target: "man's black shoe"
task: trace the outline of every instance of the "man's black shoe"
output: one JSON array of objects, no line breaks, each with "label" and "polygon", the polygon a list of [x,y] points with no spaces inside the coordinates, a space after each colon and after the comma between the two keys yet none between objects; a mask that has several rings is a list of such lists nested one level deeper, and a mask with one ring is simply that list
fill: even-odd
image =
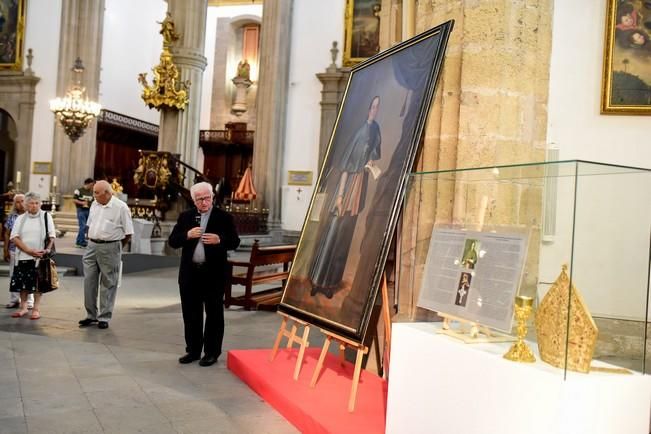
[{"label": "man's black shoe", "polygon": [[200,357],[188,353],[178,359],[179,363],[184,364],[188,364],[200,359]]},{"label": "man's black shoe", "polygon": [[5,308],[10,309],[15,309],[19,307],[20,305],[20,303],[18,302],[12,302],[14,303],[9,303],[5,305]]},{"label": "man's black shoe", "polygon": [[109,327],[109,323],[105,321],[99,321],[98,324],[98,328],[101,329],[107,329]]},{"label": "man's black shoe", "polygon": [[199,365],[204,367],[213,365],[214,364],[217,362],[217,357],[213,356],[209,356],[205,355],[207,356],[202,357],[200,361],[199,360]]},{"label": "man's black shoe", "polygon": [[78,322],[80,328],[81,327],[86,327],[94,323],[95,323],[99,322],[95,319],[94,319],[87,318],[83,319]]}]

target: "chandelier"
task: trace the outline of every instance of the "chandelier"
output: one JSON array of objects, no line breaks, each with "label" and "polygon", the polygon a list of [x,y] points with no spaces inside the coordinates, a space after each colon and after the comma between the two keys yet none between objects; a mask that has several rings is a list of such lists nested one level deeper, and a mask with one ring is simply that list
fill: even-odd
[{"label": "chandelier", "polygon": [[101,108],[101,104],[89,100],[85,93],[86,88],[81,85],[81,75],[84,70],[81,59],[78,56],[72,69],[74,73],[74,83],[69,88],[64,98],[58,97],[50,101],[50,110],[55,113],[57,119],[72,142],[74,142],[82,136],[92,120],[99,115]]}]

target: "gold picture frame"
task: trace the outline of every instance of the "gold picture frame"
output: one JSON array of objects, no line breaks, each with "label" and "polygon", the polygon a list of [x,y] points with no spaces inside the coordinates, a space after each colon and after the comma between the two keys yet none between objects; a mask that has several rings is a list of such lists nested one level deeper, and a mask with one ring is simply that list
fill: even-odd
[{"label": "gold picture frame", "polygon": [[365,60],[380,52],[379,44],[380,34],[380,20],[379,13],[381,9],[381,0],[347,0],[345,12],[345,24],[343,66],[352,66]]},{"label": "gold picture frame", "polygon": [[24,46],[26,0],[0,0],[0,70],[21,70]]},{"label": "gold picture frame", "polygon": [[606,18],[601,104],[601,114],[630,115],[651,115],[651,70],[648,66],[651,61],[651,2],[644,0],[630,0],[623,2],[616,0],[608,0],[608,7]]},{"label": "gold picture frame", "polygon": [[35,174],[51,174],[52,172],[52,163],[50,162],[38,162],[34,161],[32,167],[32,173]]},{"label": "gold picture frame", "polygon": [[298,185],[307,186],[312,185],[313,177],[313,171],[288,171],[288,185]]}]

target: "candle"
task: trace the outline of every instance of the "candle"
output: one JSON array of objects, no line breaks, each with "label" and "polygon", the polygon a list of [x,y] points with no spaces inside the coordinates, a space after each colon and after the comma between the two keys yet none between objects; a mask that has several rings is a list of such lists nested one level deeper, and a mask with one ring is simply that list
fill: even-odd
[{"label": "candle", "polygon": [[57,176],[53,176],[52,181],[52,187],[57,187]]},{"label": "candle", "polygon": [[16,173],[16,183],[20,183],[21,181],[21,173],[22,172],[18,171]]}]

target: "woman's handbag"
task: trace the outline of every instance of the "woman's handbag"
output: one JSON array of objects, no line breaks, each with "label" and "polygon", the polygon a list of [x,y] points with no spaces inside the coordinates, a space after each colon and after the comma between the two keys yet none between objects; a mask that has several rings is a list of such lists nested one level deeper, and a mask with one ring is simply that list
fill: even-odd
[{"label": "woman's handbag", "polygon": [[51,258],[43,258],[45,259],[40,259],[37,268],[37,290],[41,293],[47,293],[56,290],[59,286],[59,279],[58,274],[54,260]]},{"label": "woman's handbag", "polygon": [[[52,257],[55,251],[54,247],[54,243],[52,243],[51,251],[48,256],[44,256],[38,261],[37,270],[37,288],[40,293],[46,293],[58,289],[59,285],[59,280],[55,262]],[[45,234],[44,247],[46,248],[49,242],[48,232],[48,224],[47,213],[44,213],[45,227]]]}]

